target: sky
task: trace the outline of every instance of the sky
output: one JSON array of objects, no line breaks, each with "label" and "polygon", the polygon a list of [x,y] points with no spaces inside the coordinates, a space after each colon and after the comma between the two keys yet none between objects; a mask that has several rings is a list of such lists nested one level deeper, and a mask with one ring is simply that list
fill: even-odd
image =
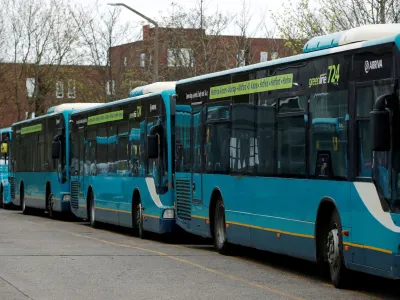
[{"label": "sky", "polygon": [[[98,0],[99,4],[107,8],[107,3],[111,3],[122,2],[152,19],[161,19],[161,16],[167,12],[171,7],[171,3],[176,3],[186,8],[195,7],[199,0],[135,0]],[[262,32],[256,32],[260,21],[261,21],[262,15],[269,11],[276,12],[282,7],[282,1],[276,0],[246,0],[246,4],[250,7],[250,13],[252,16],[252,20],[250,27],[250,34],[256,36],[262,36]],[[230,15],[238,14],[241,12],[243,5],[243,0],[204,0],[204,5],[210,14],[217,9]],[[143,23],[146,24],[141,17],[136,15],[123,7],[122,14],[122,20],[131,21],[139,25]],[[92,4],[96,3],[96,0],[70,0],[73,2],[84,4]],[[231,26],[224,34],[234,34],[235,29]],[[264,21],[272,24],[271,20],[266,20]],[[294,0],[295,3],[298,0]]]}]

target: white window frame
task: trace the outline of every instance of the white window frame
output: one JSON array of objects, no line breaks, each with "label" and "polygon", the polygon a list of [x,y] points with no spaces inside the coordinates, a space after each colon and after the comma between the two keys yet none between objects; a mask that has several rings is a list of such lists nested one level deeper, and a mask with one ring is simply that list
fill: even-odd
[{"label": "white window frame", "polygon": [[140,59],[140,60],[139,64],[140,68],[145,68],[146,66],[146,53],[140,53],[139,57]]},{"label": "white window frame", "polygon": [[245,51],[244,49],[240,49],[237,54],[237,65],[240,67],[245,66],[246,61],[245,56]]},{"label": "white window frame", "polygon": [[27,96],[30,98],[32,98],[35,91],[35,78],[26,78],[26,84]]},{"label": "white window frame", "polygon": [[69,79],[68,82],[68,98],[76,98],[76,89],[75,80],[73,79]]},{"label": "white window frame", "polygon": [[115,81],[113,80],[108,80],[106,83],[106,95],[111,96],[111,95],[115,95]]},{"label": "white window frame", "polygon": [[261,51],[260,54],[260,62],[264,62],[268,61],[268,52],[264,51]]},{"label": "white window frame", "polygon": [[63,98],[64,96],[64,86],[63,81],[59,80],[56,83],[56,98]]},{"label": "white window frame", "polygon": [[124,66],[126,67],[128,65],[128,61],[127,57],[124,57]]}]

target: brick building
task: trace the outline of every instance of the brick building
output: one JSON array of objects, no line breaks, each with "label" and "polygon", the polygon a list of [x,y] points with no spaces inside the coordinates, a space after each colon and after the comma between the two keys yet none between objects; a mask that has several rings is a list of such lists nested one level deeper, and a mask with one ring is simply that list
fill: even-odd
[{"label": "brick building", "polygon": [[103,69],[91,66],[51,66],[41,65],[40,67],[33,65],[4,63],[0,65],[0,127],[6,127],[19,120],[22,120],[33,115],[42,115],[52,106],[64,103],[77,102],[105,102],[107,98],[107,92],[104,88],[104,84],[102,75]]},{"label": "brick building", "polygon": [[[159,81],[175,80],[236,67],[274,59],[291,55],[290,50],[285,47],[285,39],[249,38],[239,36],[217,35],[207,35],[205,30],[197,29],[159,28]],[[143,28],[143,39],[135,42],[116,46],[110,49],[113,80],[112,82],[119,93],[123,95],[133,87],[135,81],[152,82],[152,68],[154,52],[154,29],[145,24]]]}]

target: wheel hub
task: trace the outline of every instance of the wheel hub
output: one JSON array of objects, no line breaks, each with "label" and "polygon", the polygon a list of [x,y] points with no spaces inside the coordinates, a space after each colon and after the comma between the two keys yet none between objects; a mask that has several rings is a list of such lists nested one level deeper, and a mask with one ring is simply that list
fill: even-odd
[{"label": "wheel hub", "polygon": [[327,250],[328,261],[331,267],[335,270],[338,268],[340,262],[339,247],[338,229],[334,229],[329,232],[328,236],[327,247],[328,252]]}]

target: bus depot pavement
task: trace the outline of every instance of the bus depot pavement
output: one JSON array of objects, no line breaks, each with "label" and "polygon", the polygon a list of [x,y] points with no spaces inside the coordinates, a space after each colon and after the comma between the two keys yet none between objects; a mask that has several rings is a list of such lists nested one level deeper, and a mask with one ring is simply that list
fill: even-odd
[{"label": "bus depot pavement", "polygon": [[92,229],[87,223],[74,220],[51,220],[40,214],[26,216],[17,211],[0,210],[0,300],[49,299],[94,299],[98,300],[121,299],[213,299],[247,299],[398,299],[400,295],[397,282],[365,275],[357,274],[350,289],[346,290],[335,289],[326,277],[320,276],[312,263],[260,251],[237,247],[232,256],[223,256],[214,251],[210,241],[181,234],[179,239],[164,239],[157,236],[144,240],[131,236],[127,230],[103,225],[98,229]]}]

